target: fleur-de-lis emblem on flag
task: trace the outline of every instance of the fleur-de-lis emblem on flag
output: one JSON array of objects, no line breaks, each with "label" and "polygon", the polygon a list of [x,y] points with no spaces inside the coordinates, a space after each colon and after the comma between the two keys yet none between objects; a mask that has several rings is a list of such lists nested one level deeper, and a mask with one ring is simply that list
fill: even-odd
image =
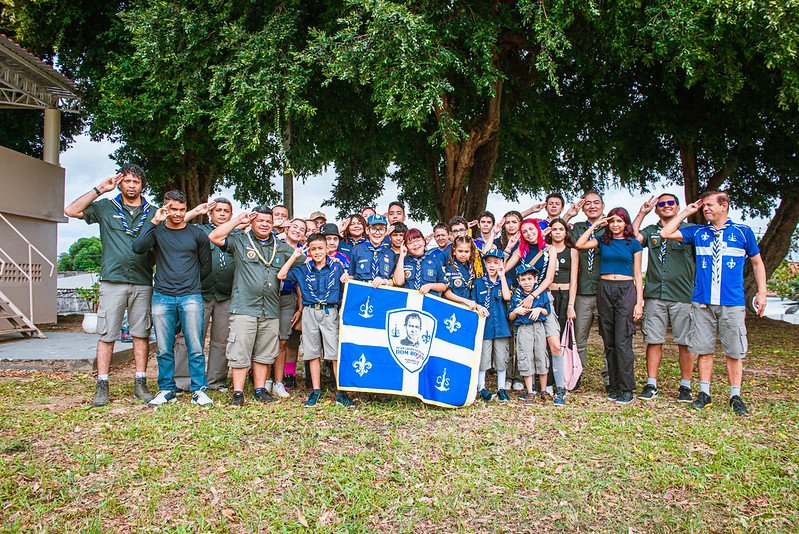
[{"label": "fleur-de-lis emblem on flag", "polygon": [[452,316],[444,321],[446,327],[449,333],[453,333],[461,328],[461,323],[457,319],[457,318],[454,312]]},{"label": "fleur-de-lis emblem on flag", "polygon": [[362,353],[359,359],[353,362],[353,367],[358,375],[362,377],[372,368],[372,363],[368,361],[363,353]]}]

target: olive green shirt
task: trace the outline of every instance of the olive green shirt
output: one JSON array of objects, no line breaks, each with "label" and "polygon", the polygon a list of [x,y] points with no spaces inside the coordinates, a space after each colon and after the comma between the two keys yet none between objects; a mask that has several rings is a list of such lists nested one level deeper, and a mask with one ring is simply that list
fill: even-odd
[{"label": "olive green shirt", "polygon": [[[229,252],[222,251],[219,247],[210,242],[212,266],[212,271],[202,282],[203,300],[208,301],[215,300],[219,302],[225,301],[231,299],[235,262],[235,257]],[[210,234],[216,225],[208,224],[198,224],[197,227],[205,232],[206,235]],[[234,230],[233,234],[238,233],[238,230]]]},{"label": "olive green shirt", "polygon": [[[600,250],[598,247],[591,250],[579,250],[579,269],[577,287],[577,295],[596,295],[600,277]],[[572,230],[573,240],[576,242],[589,226],[588,221],[574,223]],[[600,228],[595,231],[594,235],[596,239],[600,239],[604,232],[604,228]],[[589,259],[590,253],[593,253],[593,262],[592,267],[589,271]]]},{"label": "olive green shirt", "polygon": [[[276,276],[280,269],[292,255],[294,248],[270,235],[266,242],[262,243],[247,231],[229,235],[221,249],[235,255],[236,266],[234,273],[230,309],[229,313],[269,318],[278,318],[280,313],[280,283]],[[258,252],[269,265],[265,265],[258,254]]]},{"label": "olive green shirt", "polygon": [[[648,226],[639,231],[643,238],[643,245],[649,252],[644,291],[644,297],[678,302],[691,303],[693,294],[696,268],[694,246],[674,240],[665,240],[658,235],[663,226],[659,222]],[[663,262],[660,261],[660,250],[662,242],[666,241],[666,251]],[[684,228],[692,225],[683,222],[679,228]]]},{"label": "olive green shirt", "polygon": [[[138,254],[133,251],[132,244],[138,233],[134,231],[142,220],[143,206],[129,206],[121,203],[122,215],[120,215],[116,205],[109,199],[100,199],[89,205],[83,212],[83,220],[88,224],[99,224],[100,235],[102,246],[100,280],[112,282],[152,286],[153,280],[153,254]],[[151,205],[144,219],[144,224],[150,224],[158,206]],[[123,215],[129,230],[136,235],[127,234],[122,219]]]}]

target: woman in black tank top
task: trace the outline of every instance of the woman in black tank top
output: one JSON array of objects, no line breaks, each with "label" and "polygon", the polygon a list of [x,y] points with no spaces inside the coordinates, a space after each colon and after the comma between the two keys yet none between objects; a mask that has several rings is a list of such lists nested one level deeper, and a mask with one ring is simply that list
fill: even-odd
[{"label": "woman in black tank top", "polygon": [[574,304],[576,295],[578,267],[578,251],[573,246],[572,237],[566,223],[563,219],[559,218],[551,221],[549,225],[550,230],[546,238],[547,242],[554,247],[557,252],[557,259],[558,265],[553,282],[550,287],[553,298],[553,305],[560,324],[561,332],[563,332],[567,319],[575,319]]}]

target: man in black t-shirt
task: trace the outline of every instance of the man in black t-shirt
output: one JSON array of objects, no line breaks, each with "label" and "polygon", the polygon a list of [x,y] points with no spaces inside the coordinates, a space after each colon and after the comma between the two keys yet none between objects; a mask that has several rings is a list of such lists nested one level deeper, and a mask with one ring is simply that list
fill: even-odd
[{"label": "man in black t-shirt", "polygon": [[156,270],[152,303],[152,316],[157,338],[158,352],[158,383],[160,391],[148,404],[152,406],[158,406],[175,399],[177,388],[174,378],[175,361],[174,352],[176,329],[181,326],[189,354],[189,371],[191,378],[192,403],[208,407],[214,403],[205,393],[206,383],[205,359],[202,338],[204,309],[202,297],[202,281],[211,271],[212,266],[209,240],[202,230],[186,223],[186,197],[179,191],[169,191],[164,198],[164,207],[158,209],[151,222],[147,224],[132,245],[135,252],[141,254],[153,251],[155,255]]}]

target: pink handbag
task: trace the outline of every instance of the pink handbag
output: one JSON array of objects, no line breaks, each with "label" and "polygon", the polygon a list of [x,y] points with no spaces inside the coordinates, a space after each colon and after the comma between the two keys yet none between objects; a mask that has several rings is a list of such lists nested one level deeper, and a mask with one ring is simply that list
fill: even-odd
[{"label": "pink handbag", "polygon": [[573,320],[567,320],[561,340],[562,353],[564,357],[565,377],[565,388],[571,391],[576,385],[578,380],[582,374],[583,368],[579,355],[574,334],[574,329]]}]

